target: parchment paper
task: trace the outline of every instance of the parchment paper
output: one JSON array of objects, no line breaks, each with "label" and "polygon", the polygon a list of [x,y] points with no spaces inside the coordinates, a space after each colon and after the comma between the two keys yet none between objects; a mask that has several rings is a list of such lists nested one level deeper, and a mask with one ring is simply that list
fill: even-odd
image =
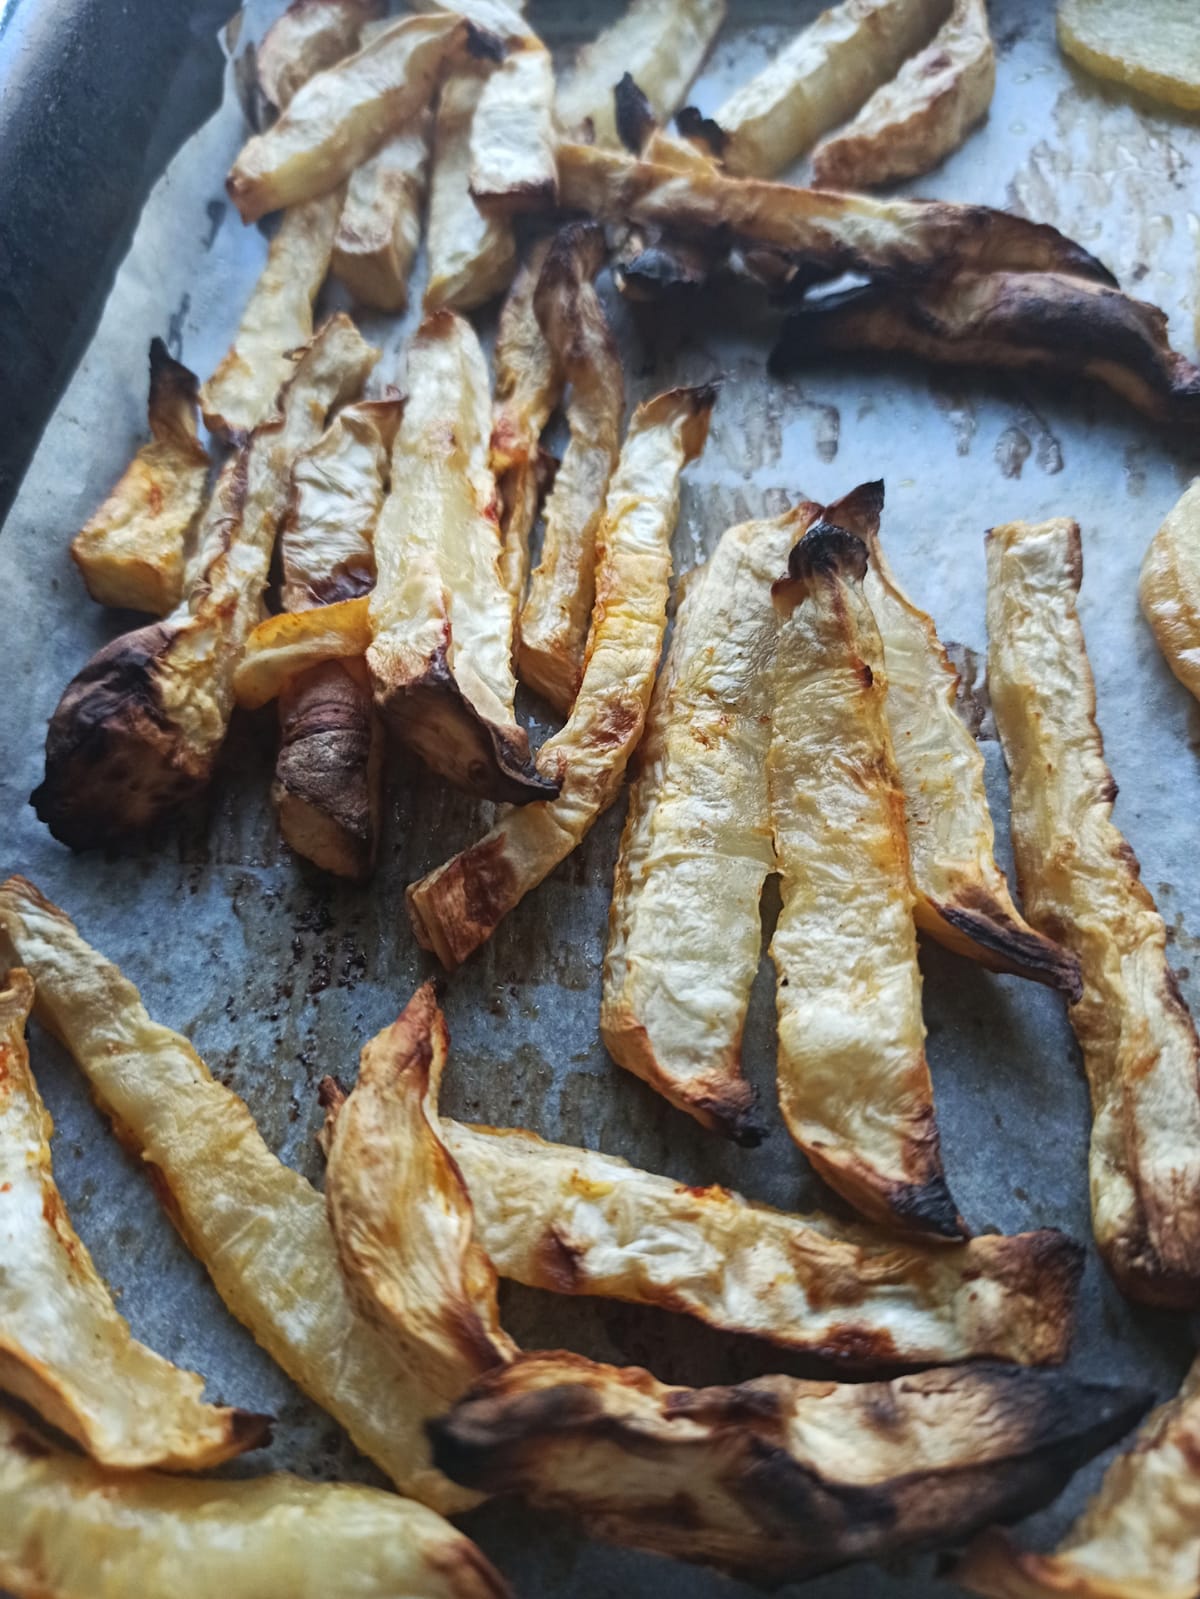
[{"label": "parchment paper", "polygon": [[[488,809],[427,780],[399,754],[392,759],[380,869],[368,889],[343,887],[314,873],[278,845],[267,796],[274,746],[274,709],[236,721],[212,794],[154,847],[119,856],[71,856],[37,822],[26,800],[41,775],[44,726],[68,680],[99,644],[135,621],[94,607],[67,557],[67,543],[118,475],[143,434],[147,343],[157,333],[204,378],[222,355],[266,253],[264,234],[242,226],[223,196],[223,177],[246,132],[230,70],[224,106],[181,151],[152,194],[96,335],[43,441],[0,542],[0,619],[6,691],[0,698],[0,866],[30,874],[139,985],[152,1015],[188,1034],[216,1072],[243,1095],[278,1153],[318,1182],[316,1081],[328,1071],[351,1081],[362,1041],[394,1016],[432,964],[415,946],[403,908],[403,886],[479,833]],[[654,347],[615,305],[632,400],[669,383],[724,376],[708,451],[688,475],[675,552],[680,573],[705,556],[725,526],[804,494],[829,500],[865,477],[886,477],[885,545],[905,586],[970,653],[985,649],[983,530],[1001,519],[1073,514],[1084,528],[1083,610],[1110,763],[1122,790],[1117,811],[1167,922],[1184,995],[1200,1003],[1200,881],[1197,876],[1200,714],[1162,662],[1136,607],[1136,577],[1146,543],[1200,462],[1196,443],[1169,438],[1106,398],[1045,393],[1037,384],[849,362],[769,385],[763,343],[736,325],[680,325],[656,317]],[[454,1045],[443,1099],[449,1111],[603,1148],[688,1182],[720,1182],[790,1209],[828,1203],[777,1121],[761,1149],[741,1152],[709,1136],[609,1062],[597,1039],[599,974],[620,805],[449,985],[446,1001]],[[917,191],[1012,206],[1063,227],[1101,255],[1129,288],[1168,310],[1177,344],[1194,355],[1197,126],[1131,103],[1072,71],[1054,47],[1052,7],[1041,0],[992,0],[999,83],[988,124]],[[1013,1232],[1049,1223],[1089,1239],[1085,1173],[1088,1113],[1075,1045],[1057,997],[926,947],[926,1010],[948,1176],[970,1224]],[[377,1480],[331,1420],[309,1406],[225,1310],[56,1046],[35,1033],[34,1068],[56,1121],[55,1170],[73,1217],[141,1339],[208,1376],[210,1396],[279,1416],[275,1446],[235,1467]],[[725,1382],[803,1364],[668,1315],[505,1288],[505,1321],[519,1341],[647,1365],[666,1380]],[[526,1597],[728,1599],[751,1591],[714,1575],[580,1542],[570,1529],[506,1505],[477,1511],[466,1524]],[[1130,1309],[1089,1255],[1072,1371],[1149,1381],[1163,1397],[1177,1386],[1192,1344],[1184,1320]],[[738,0],[693,98],[706,113],[819,5]],[[950,1594],[923,1558],[889,1572],[861,1567],[808,1585],[818,1596]],[[773,1113],[772,989],[761,973],[747,1035],[747,1067]],[[543,0],[530,18],[556,47],[589,37],[613,7]],[[1028,1529],[1030,1539],[1054,1536],[1098,1480],[1098,1462]],[[984,743],[1000,848],[1007,858],[1004,767],[995,741]],[[368,318],[365,331],[388,346],[376,381],[391,381],[406,327]],[[260,34],[277,5],[253,0],[235,50]]]}]

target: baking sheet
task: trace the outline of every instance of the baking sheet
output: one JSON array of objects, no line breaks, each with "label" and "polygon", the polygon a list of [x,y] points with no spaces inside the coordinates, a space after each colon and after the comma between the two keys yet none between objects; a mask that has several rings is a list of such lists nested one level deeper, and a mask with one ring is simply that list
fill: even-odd
[{"label": "baking sheet", "polygon": [[[188,1034],[216,1072],[247,1100],[272,1148],[319,1183],[317,1080],[328,1071],[352,1080],[361,1042],[393,1017],[432,964],[415,945],[403,908],[403,886],[479,834],[488,808],[425,779],[401,753],[392,757],[379,872],[366,890],[327,881],[279,847],[267,797],[273,755],[274,709],[236,720],[213,791],[152,849],[77,858],[51,840],[26,803],[41,774],[43,729],[66,682],[97,646],[133,621],[93,606],[67,557],[67,543],[121,471],[144,428],[146,347],[156,332],[203,377],[221,356],[266,254],[264,233],[241,225],[223,196],[223,175],[246,134],[230,68],[225,105],[182,150],[153,192],[94,339],[44,439],[0,540],[0,622],[7,690],[0,698],[0,866],[30,874],[138,984],[153,1015]],[[739,326],[657,320],[654,346],[616,305],[632,400],[673,382],[724,378],[708,449],[687,477],[675,549],[677,572],[704,558],[725,526],[804,495],[831,500],[865,477],[886,477],[885,541],[900,578],[971,664],[985,647],[983,529],[1000,520],[1073,514],[1084,528],[1085,576],[1081,609],[1097,680],[1100,721],[1121,793],[1117,812],[1170,929],[1172,957],[1192,1008],[1200,1004],[1199,709],[1167,671],[1136,608],[1136,575],[1147,541],[1200,463],[1200,444],[1170,438],[1103,397],[1045,392],[1036,382],[973,378],[867,362],[822,366],[786,382],[767,383],[764,344]],[[599,978],[620,805],[447,986],[453,1049],[443,1097],[448,1111],[608,1150],[687,1182],[720,1182],[789,1209],[829,1203],[777,1121],[760,1149],[743,1152],[709,1136],[609,1062],[597,1038]],[[1130,102],[1075,73],[1058,54],[1045,0],[992,0],[999,82],[988,125],[916,191],[1011,206],[1060,225],[1102,256],[1129,288],[1167,309],[1177,345],[1195,354],[1197,217],[1191,209],[1200,127]],[[926,1012],[948,1178],[971,1226],[1017,1231],[1051,1223],[1087,1240],[1085,1086],[1060,1000],[926,946]],[[377,1481],[332,1421],[306,1402],[223,1307],[55,1045],[35,1032],[33,1065],[57,1124],[55,1170],[72,1215],[139,1338],[209,1377],[209,1396],[279,1416],[274,1447],[235,1466]],[[666,1380],[728,1382],[768,1370],[815,1371],[815,1366],[664,1314],[504,1287],[504,1319],[518,1341],[648,1366]],[[712,1574],[578,1541],[569,1527],[509,1505],[478,1510],[465,1523],[525,1597],[733,1599],[752,1590]],[[1193,1344],[1187,1321],[1126,1306],[1090,1253],[1073,1372],[1148,1381],[1164,1397],[1178,1384]],[[737,0],[693,99],[707,112],[820,5]],[[859,1567],[805,1585],[819,1597],[951,1595],[925,1556],[887,1570]],[[773,1110],[772,987],[761,972],[745,1041],[748,1072]],[[556,48],[587,38],[616,7],[545,0],[529,16]],[[1053,1537],[1096,1484],[1097,1463],[1028,1528],[1029,1539]],[[1006,866],[1007,804],[1002,759],[984,724],[989,789]],[[406,324],[368,319],[366,331],[387,346],[377,379],[392,380]],[[255,0],[232,47],[239,55],[278,7]]]}]

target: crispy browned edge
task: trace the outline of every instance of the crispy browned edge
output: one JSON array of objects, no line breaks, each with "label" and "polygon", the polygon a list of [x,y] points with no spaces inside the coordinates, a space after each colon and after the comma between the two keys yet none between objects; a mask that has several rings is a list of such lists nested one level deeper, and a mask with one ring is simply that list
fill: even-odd
[{"label": "crispy browned edge", "polygon": [[[604,1027],[604,1043],[615,1061],[654,1088],[661,1096],[704,1126],[744,1148],[756,1148],[767,1135],[768,1127],[758,1107],[756,1091],[747,1078],[731,1075],[734,1067],[740,1071],[740,1038],[734,1042],[729,1061],[688,1079],[685,1093],[677,1082],[663,1073],[646,1028],[625,1006],[608,1018]],[[620,873],[623,863],[619,857],[616,868]]]}]

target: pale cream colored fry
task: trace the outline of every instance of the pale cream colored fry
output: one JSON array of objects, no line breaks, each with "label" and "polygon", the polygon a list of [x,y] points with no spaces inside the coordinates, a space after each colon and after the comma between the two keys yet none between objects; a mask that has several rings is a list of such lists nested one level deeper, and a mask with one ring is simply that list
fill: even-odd
[{"label": "pale cream colored fry", "polygon": [[474,309],[505,290],[516,268],[517,251],[511,222],[499,215],[485,215],[470,193],[471,128],[483,88],[483,79],[475,73],[464,73],[450,77],[443,86],[437,112],[427,228],[429,273],[424,302],[427,311],[447,308],[465,312]]},{"label": "pale cream colored fry", "polygon": [[363,26],[382,9],[381,0],[294,0],[271,26],[256,50],[256,67],[259,86],[268,105],[278,110],[285,108],[297,90],[317,72],[331,66],[357,47]]},{"label": "pale cream colored fry", "polygon": [[484,210],[510,215],[520,212],[554,208],[558,197],[555,109],[555,78],[549,50],[534,36],[529,33],[489,77],[482,90],[470,133],[470,194]]},{"label": "pale cream colored fry", "polygon": [[1195,479],[1161,525],[1144,558],[1138,587],[1141,608],[1168,665],[1182,684],[1200,700],[1200,479]]},{"label": "pale cream colored fry", "polygon": [[1061,518],[1041,524],[1013,523],[991,530],[987,544],[990,695],[1011,778],[1013,850],[1027,915],[1032,925],[1079,956],[1084,995],[1069,1011],[1091,1089],[1093,1119],[1089,1170],[1093,1223],[1099,1251],[1125,1294],[1145,1303],[1193,1307],[1200,1304],[1200,1043],[1167,960],[1165,928],[1129,845],[1111,820],[1115,789],[1095,717],[1095,687],[1075,604],[1083,573],[1079,528]]},{"label": "pale cream colored fry", "polygon": [[409,275],[420,243],[433,129],[432,112],[420,113],[412,123],[389,137],[351,175],[333,243],[331,270],[360,304],[382,311],[401,312],[407,307]]}]

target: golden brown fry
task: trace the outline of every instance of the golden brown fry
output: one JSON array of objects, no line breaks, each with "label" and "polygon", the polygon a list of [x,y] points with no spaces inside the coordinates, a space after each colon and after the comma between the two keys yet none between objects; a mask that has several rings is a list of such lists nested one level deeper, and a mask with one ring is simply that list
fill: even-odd
[{"label": "golden brown fry", "polygon": [[270,415],[278,391],[294,371],[295,352],[313,337],[313,305],[327,274],[342,205],[342,190],[338,190],[290,209],[284,214],[269,247],[267,263],[246,307],[232,345],[199,394],[206,426],[238,443],[244,442],[251,430]]},{"label": "golden brown fry", "polygon": [[1047,1555],[1021,1551],[1000,1531],[984,1532],[952,1573],[956,1583],[989,1599],[1194,1599],[1200,1588],[1200,1361],[1195,1362],[1177,1397],[1149,1414],[1128,1450],[1118,1455],[1105,1474],[1098,1493],[1055,1550]]},{"label": "golden brown fry", "polygon": [[571,436],[544,511],[545,528],[541,559],[531,575],[528,595],[521,614],[516,661],[522,681],[537,691],[562,715],[567,715],[578,692],[595,590],[596,532],[604,512],[605,495],[620,452],[620,430],[624,408],[624,380],[619,352],[593,281],[605,259],[604,231],[593,223],[573,223],[562,229],[550,247],[534,293],[534,312],[560,372],[570,387],[567,416]]},{"label": "golden brown fry", "polygon": [[513,1599],[507,1586],[474,1544],[432,1511],[403,1498],[368,1487],[310,1482],[280,1472],[250,1480],[200,1482],[152,1474],[118,1475],[56,1447],[13,1413],[0,1408],[0,1584],[18,1599],[259,1599],[328,1599],[332,1594],[355,1599]]},{"label": "golden brown fry", "polygon": [[1028,920],[1079,957],[1084,993],[1070,1013],[1088,1076],[1094,1112],[1089,1166],[1093,1223],[1100,1253],[1125,1293],[1142,1302],[1184,1307],[1200,1305],[1200,1043],[1167,961],[1165,925],[1140,877],[1136,856],[1110,818],[1116,792],[1095,719],[1094,685],[1075,602],[1083,573],[1077,524],[1061,519],[1038,525],[1015,523],[993,529],[988,538],[989,681],[993,707],[1011,778],[1013,844]]},{"label": "golden brown fry", "polygon": [[300,1174],[287,1167],[266,1147],[245,1104],[212,1076],[185,1038],[150,1019],[133,984],[82,939],[66,915],[22,878],[11,878],[0,887],[0,954],[25,966],[36,981],[36,1016],[69,1050],[123,1141],[151,1171],[157,1191],[187,1245],[206,1267],[227,1306],[306,1394],[344,1426],[357,1446],[404,1491],[443,1511],[461,1509],[474,1501],[432,1469],[422,1424],[437,1406],[376,1330],[354,1309],[343,1286],[323,1198]]},{"label": "golden brown fry", "polygon": [[1142,566],[1138,593],[1142,611],[1171,670],[1190,692],[1200,700],[1200,480],[1195,480],[1170,512],[1150,544]]},{"label": "golden brown fry", "polygon": [[347,600],[332,602],[304,612],[283,612],[265,619],[252,631],[234,677],[234,690],[237,703],[246,709],[257,709],[282,693],[287,684],[306,671],[325,662],[361,659],[370,645],[369,600],[366,594]]},{"label": "golden brown fry", "polygon": [[666,605],[671,566],[670,543],[678,512],[680,472],[704,448],[715,391],[711,388],[671,390],[640,406],[632,420],[608,494],[604,520],[597,538],[597,595],[582,684],[567,724],[538,753],[538,771],[562,785],[558,798],[504,813],[484,838],[408,888],[408,906],[418,940],[452,970],[489,937],[502,918],[574,848],[617,795],[629,757],[641,736],[666,626]]},{"label": "golden brown fry", "polygon": [[279,412],[260,425],[223,470],[202,523],[197,548],[185,577],[185,598],[168,618],[116,639],[96,653],[67,688],[47,729],[46,778],[31,799],[56,838],[76,849],[94,847],[148,827],[203,787],[210,777],[234,707],[234,678],[245,644],[257,620],[294,458],[318,437],[327,411],[359,390],[377,355],[346,316],[332,317],[296,363],[293,377],[279,395]]},{"label": "golden brown fry", "polygon": [[905,62],[893,79],[877,89],[848,127],[819,144],[813,155],[813,182],[833,188],[863,188],[889,183],[930,171],[963,143],[970,130],[986,116],[995,87],[995,55],[989,30],[985,0],[955,0],[950,16],[927,46]]},{"label": "golden brown fry", "polygon": [[270,1418],[202,1402],[203,1378],[171,1364],[134,1338],[70,1220],[54,1180],[49,1141],[53,1127],[30,1070],[23,1029],[34,1000],[34,981],[18,967],[0,985],[0,1388],[22,1400],[107,1466],[120,1469],[153,1466],[185,1471],[215,1465],[269,1440]]},{"label": "golden brown fry", "polygon": [[428,220],[429,277],[424,302],[426,311],[447,308],[465,312],[476,308],[506,289],[514,273],[517,253],[511,222],[501,216],[484,214],[470,193],[471,129],[484,84],[477,74],[466,73],[452,77],[443,85],[437,113]]},{"label": "golden brown fry", "polygon": [[777,652],[775,715],[768,759],[768,780],[782,903],[770,952],[777,968],[779,1104],[789,1130],[821,1176],[867,1216],[886,1224],[943,1237],[963,1236],[963,1224],[944,1178],[924,1037],[905,811],[888,723],[882,640],[861,586],[868,560],[864,544],[813,506],[809,531],[789,556],[788,577],[775,586],[783,621]]},{"label": "golden brown fry", "polygon": [[846,0],[822,12],[755,76],[732,93],[712,118],[723,135],[719,153],[731,173],[760,178],[771,177],[803,156],[822,135],[854,115],[869,97],[896,74],[908,56],[925,44],[950,13],[950,0]]},{"label": "golden brown fry", "polygon": [[522,803],[557,793],[557,784],[534,769],[526,731],[514,719],[515,680],[511,662],[515,601],[504,585],[499,568],[501,545],[495,483],[488,462],[492,402],[485,358],[470,323],[445,310],[427,317],[408,347],[408,401],[392,452],[390,493],[378,520],[375,539],[378,580],[368,603],[372,640],[366,656],[377,705],[392,729],[436,771],[459,786],[493,799]]},{"label": "golden brown fry", "polygon": [[570,136],[610,147],[619,144],[613,97],[617,82],[629,72],[647,98],[659,122],[665,122],[682,103],[709,50],[725,16],[726,0],[631,0],[623,16],[580,51],[573,69],[567,73],[558,90],[557,113],[559,124]]},{"label": "golden brown fry", "polygon": [[409,274],[421,240],[422,217],[432,140],[432,113],[423,112],[408,126],[387,138],[351,175],[333,246],[331,270],[360,304],[383,311],[400,312],[407,306]]},{"label": "golden brown fry", "polygon": [[140,448],[112,492],[71,543],[71,554],[93,599],[102,604],[164,615],[177,604],[182,591],[185,540],[202,507],[211,458],[199,441],[196,415],[198,383],[193,373],[170,357],[161,338],[151,341],[148,415],[151,440]]},{"label": "golden brown fry", "polygon": [[1051,1500],[1073,1468],[1117,1437],[1146,1406],[1144,1393],[1009,1367],[937,1369],[887,1383],[843,1384],[770,1376],[728,1387],[693,1390],[667,1387],[639,1368],[602,1366],[566,1352],[529,1354],[484,1376],[447,1416],[432,1423],[435,1459],[454,1478],[498,1492],[521,1494],[542,1509],[575,1513],[595,1537],[722,1568],[764,1585],[799,1579],[844,1563],[943,1543],[998,1518],[1011,1519]]},{"label": "golden brown fry", "polygon": [[470,135],[470,193],[483,209],[508,214],[554,207],[558,196],[556,152],[557,136],[554,118],[555,82],[551,54],[536,37],[528,33],[486,81],[479,100]]},{"label": "golden brown fry", "polygon": [[286,10],[269,28],[256,52],[258,84],[268,105],[278,110],[285,108],[297,90],[316,73],[331,66],[357,47],[362,25],[381,11],[381,0],[293,0]]}]

